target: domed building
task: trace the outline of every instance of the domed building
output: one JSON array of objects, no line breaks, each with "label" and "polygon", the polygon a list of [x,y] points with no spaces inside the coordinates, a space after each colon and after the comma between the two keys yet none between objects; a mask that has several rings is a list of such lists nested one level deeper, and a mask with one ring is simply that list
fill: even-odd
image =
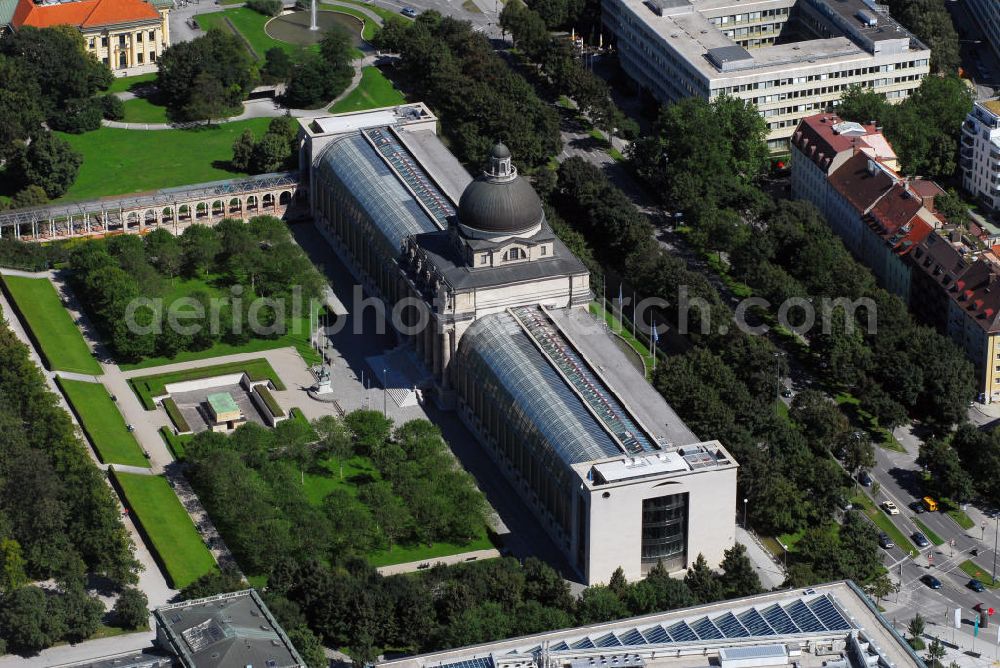
[{"label": "domed building", "polygon": [[606,582],[619,565],[629,579],[641,577],[658,562],[681,574],[699,553],[716,564],[735,540],[736,464],[718,441],[701,442],[645,379],[642,360],[628,354],[586,308],[593,298],[587,268],[552,232],[537,193],[519,173],[510,149],[497,143],[474,179],[437,138],[437,120],[423,104],[413,105],[301,121],[300,173],[308,188],[316,226],[368,292],[381,298],[402,320],[393,323],[402,345],[427,371],[426,389],[441,407],[454,409],[538,519],[572,567],[586,583]]}]

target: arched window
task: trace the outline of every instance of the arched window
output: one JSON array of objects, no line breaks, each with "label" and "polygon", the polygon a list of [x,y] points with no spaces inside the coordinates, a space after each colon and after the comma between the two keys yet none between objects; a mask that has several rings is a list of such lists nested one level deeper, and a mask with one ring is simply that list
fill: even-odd
[{"label": "arched window", "polygon": [[522,248],[518,247],[512,247],[504,253],[503,258],[504,261],[508,261],[521,260],[526,258],[526,253]]}]

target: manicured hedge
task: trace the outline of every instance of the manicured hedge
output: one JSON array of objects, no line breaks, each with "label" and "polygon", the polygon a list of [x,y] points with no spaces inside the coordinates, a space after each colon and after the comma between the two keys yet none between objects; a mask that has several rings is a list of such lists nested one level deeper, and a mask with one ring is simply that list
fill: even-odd
[{"label": "manicured hedge", "polygon": [[267,387],[262,385],[259,385],[254,388],[254,392],[259,395],[274,417],[285,417],[285,412],[279,405]]},{"label": "manicured hedge", "polygon": [[169,397],[163,400],[162,404],[166,412],[179,433],[186,433],[191,431],[190,427],[172,398]]}]

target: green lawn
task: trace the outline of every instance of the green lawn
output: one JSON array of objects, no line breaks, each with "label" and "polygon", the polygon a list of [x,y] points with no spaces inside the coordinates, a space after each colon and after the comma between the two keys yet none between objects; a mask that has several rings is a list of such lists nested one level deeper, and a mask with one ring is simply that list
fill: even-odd
[{"label": "green lawn", "polygon": [[853,506],[868,516],[876,525],[879,529],[887,534],[897,546],[904,550],[909,551],[915,547],[911,540],[898,529],[885,512],[875,506],[874,502],[866,494],[860,493],[851,499]]},{"label": "green lawn", "polygon": [[402,104],[406,102],[404,95],[394,87],[391,81],[385,77],[377,67],[371,66],[362,69],[362,77],[359,85],[344,98],[328,109],[332,113],[343,113]]},{"label": "green lawn", "polygon": [[142,527],[166,572],[169,583],[175,588],[182,588],[201,576],[218,568],[215,561],[165,477],[124,473],[115,471],[114,475],[125,496],[124,500],[129,511]]},{"label": "green lawn", "polygon": [[484,526],[479,536],[468,544],[460,545],[444,542],[434,543],[429,546],[424,545],[412,546],[394,546],[388,550],[375,553],[368,556],[367,560],[370,565],[377,568],[383,566],[416,561],[422,561],[465,552],[490,549],[494,547],[488,536]]},{"label": "green lawn", "polygon": [[118,77],[114,79],[107,92],[111,93],[124,92],[129,91],[134,86],[154,82],[157,77],[157,73],[148,73],[129,77]]},{"label": "green lawn", "polygon": [[[412,21],[412,19],[404,16],[398,11],[385,8],[359,0],[343,0],[343,2],[360,6],[374,13],[379,16],[385,21],[393,20]],[[343,10],[343,7],[330,5],[324,5],[327,7],[334,7],[339,11]]]},{"label": "green lawn", "polygon": [[92,355],[81,333],[63,304],[52,283],[47,279],[36,279],[14,276],[3,276],[2,281],[17,309],[26,321],[31,334],[40,349],[40,353],[47,368],[54,370],[99,375],[103,373],[101,367]]},{"label": "green lawn", "polygon": [[202,30],[207,30],[213,27],[217,27],[227,32],[232,32],[225,20],[227,18],[245,38],[254,50],[258,58],[262,60],[267,50],[274,47],[279,47],[295,57],[303,47],[269,37],[264,30],[264,26],[271,18],[245,7],[240,7],[217,12],[201,14],[195,18]]},{"label": "green lawn", "polygon": [[284,390],[285,386],[269,363],[266,359],[256,359],[240,362],[235,362],[168,373],[137,377],[129,379],[129,384],[147,410],[155,410],[153,397],[164,394],[166,385],[172,383],[235,373],[242,371],[247,373],[252,380],[258,380],[269,379],[278,390]]},{"label": "green lawn", "polygon": [[234,178],[247,175],[229,170],[233,142],[245,129],[250,129],[258,136],[265,134],[270,118],[259,118],[191,129],[161,130],[132,130],[106,127],[79,135],[60,133],[84,158],[76,180],[67,193],[57,201],[62,202],[151,191],[163,188]]},{"label": "green lawn", "polygon": [[134,123],[165,123],[169,122],[166,113],[166,107],[155,104],[146,98],[136,98],[127,100],[123,103],[124,111],[124,117],[123,122]]},{"label": "green lawn", "polygon": [[945,541],[933,531],[926,526],[921,520],[914,516],[913,521],[919,529],[935,546],[941,546]]},{"label": "green lawn", "polygon": [[88,438],[94,446],[102,462],[144,467],[150,466],[135,437],[127,430],[125,420],[103,384],[65,379],[60,377],[57,381]]},{"label": "green lawn", "polygon": [[959,564],[960,569],[972,578],[976,579],[989,588],[995,588],[1000,585],[1000,581],[993,581],[991,577],[991,571],[987,568],[981,567],[970,560],[966,560]]}]

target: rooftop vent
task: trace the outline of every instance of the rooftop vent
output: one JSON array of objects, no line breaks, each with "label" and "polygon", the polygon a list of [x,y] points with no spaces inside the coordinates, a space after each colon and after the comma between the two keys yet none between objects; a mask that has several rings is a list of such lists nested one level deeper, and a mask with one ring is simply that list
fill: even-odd
[{"label": "rooftop vent", "polygon": [[865,26],[872,27],[876,26],[878,22],[877,17],[871,13],[867,11],[863,10],[859,10],[855,15]]}]

